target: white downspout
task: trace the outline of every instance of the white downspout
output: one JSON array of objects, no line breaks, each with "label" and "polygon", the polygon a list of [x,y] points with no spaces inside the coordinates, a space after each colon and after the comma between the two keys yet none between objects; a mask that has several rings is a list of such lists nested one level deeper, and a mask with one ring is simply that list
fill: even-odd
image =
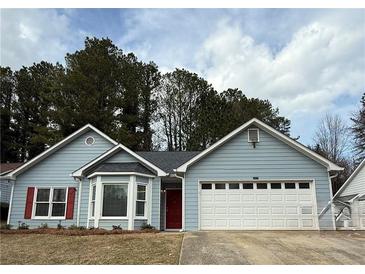
[{"label": "white downspout", "polygon": [[7,222],[8,226],[10,223],[10,217],[12,208],[13,200],[14,187],[15,181],[11,181],[11,193],[10,198],[8,211]]},{"label": "white downspout", "polygon": [[82,180],[80,178],[76,178],[76,181],[78,181],[79,185],[78,189],[79,193],[78,197],[77,214],[77,225],[79,228],[80,224],[80,215],[81,205],[82,189]]}]

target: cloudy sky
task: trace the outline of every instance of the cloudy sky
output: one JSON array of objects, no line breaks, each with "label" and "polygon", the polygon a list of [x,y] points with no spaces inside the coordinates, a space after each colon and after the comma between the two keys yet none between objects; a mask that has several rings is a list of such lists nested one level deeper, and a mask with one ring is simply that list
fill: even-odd
[{"label": "cloudy sky", "polygon": [[199,74],[204,77],[220,92],[228,88],[241,88],[248,96],[268,99],[280,109],[280,113],[292,120],[292,136],[300,136],[300,141],[305,144],[311,144],[313,135],[320,119],[326,112],[339,114],[348,120],[352,113],[357,109],[361,95],[365,90],[365,10],[291,9],[196,9],[192,10],[162,9],[118,9],[6,10],[2,9],[1,14],[1,65],[16,69],[42,60],[64,63],[64,54],[82,48],[85,36],[108,37],[126,52],[133,51],[143,61],[155,61],[163,72],[183,67]]}]

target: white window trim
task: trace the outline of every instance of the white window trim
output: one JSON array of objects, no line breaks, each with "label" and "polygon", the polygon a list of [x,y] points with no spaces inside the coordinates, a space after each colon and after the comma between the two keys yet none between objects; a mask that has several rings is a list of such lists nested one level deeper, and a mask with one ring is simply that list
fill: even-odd
[{"label": "white window trim", "polygon": [[[148,193],[148,183],[144,183],[136,182],[136,188],[135,205],[135,209],[134,216],[135,220],[146,220],[148,219],[147,215],[148,207],[148,198],[149,200]],[[136,212],[137,206],[137,202],[144,202],[144,215],[142,216],[137,216]],[[138,200],[138,186],[145,186],[145,199],[143,200]]]},{"label": "white window trim", "polygon": [[[100,215],[100,219],[104,220],[109,219],[113,220],[114,219],[128,219],[128,212],[129,198],[130,200],[129,194],[129,190],[130,186],[129,182],[102,182],[101,185],[101,197],[100,204],[101,202],[100,209],[101,207]],[[127,209],[126,216],[103,216],[103,208],[104,190],[104,186],[107,185],[126,185],[127,187]]]},{"label": "white window trim", "polygon": [[[33,197],[32,216],[31,220],[65,220],[66,218],[67,207],[68,199],[68,193],[69,187],[65,186],[49,187],[44,186],[46,187],[35,187],[34,195]],[[38,202],[36,201],[37,195],[39,189],[50,189],[49,201],[48,202],[49,206],[48,211],[48,216],[37,216],[35,215],[36,211],[36,207],[37,203],[48,203],[46,202]],[[66,193],[65,202],[53,202],[53,195],[54,189],[66,189]],[[64,216],[52,216],[53,203],[65,203],[65,209]]]},{"label": "white window trim", "polygon": [[[248,142],[251,143],[259,143],[260,141],[260,133],[258,128],[250,128],[247,130],[247,134]],[[250,140],[250,131],[257,131],[257,141],[255,142]]]},{"label": "white window trim", "polygon": [[[95,219],[96,207],[96,182],[91,182],[90,184],[90,188],[89,205],[89,218],[90,220],[94,220]],[[92,204],[93,200],[92,199],[93,192],[92,190],[94,186],[95,188],[95,192],[94,209],[94,216],[90,215],[92,214]]]}]

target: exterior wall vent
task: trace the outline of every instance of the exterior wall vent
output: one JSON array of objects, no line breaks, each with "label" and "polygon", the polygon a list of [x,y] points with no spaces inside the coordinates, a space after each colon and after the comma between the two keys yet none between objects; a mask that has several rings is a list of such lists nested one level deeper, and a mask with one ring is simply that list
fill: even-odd
[{"label": "exterior wall vent", "polygon": [[248,142],[251,143],[258,143],[259,141],[259,129],[255,129],[257,128],[253,129],[248,129]]},{"label": "exterior wall vent", "polygon": [[95,139],[91,136],[88,136],[85,140],[85,144],[89,146],[93,145],[95,143]]}]

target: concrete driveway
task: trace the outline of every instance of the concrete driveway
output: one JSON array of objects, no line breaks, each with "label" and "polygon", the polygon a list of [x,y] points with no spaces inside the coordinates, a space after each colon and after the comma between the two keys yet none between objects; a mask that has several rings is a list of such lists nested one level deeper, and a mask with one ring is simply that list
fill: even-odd
[{"label": "concrete driveway", "polygon": [[183,242],[180,260],[180,264],[287,264],[365,264],[365,231],[326,231],[322,232],[314,231],[236,231],[232,232],[226,231],[211,231],[209,232],[189,232],[185,234]]}]

